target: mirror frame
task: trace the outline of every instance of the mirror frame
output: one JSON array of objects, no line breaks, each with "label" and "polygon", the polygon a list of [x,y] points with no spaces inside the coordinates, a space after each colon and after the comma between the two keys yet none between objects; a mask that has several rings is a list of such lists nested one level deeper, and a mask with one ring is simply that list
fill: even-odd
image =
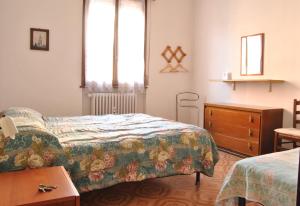
[{"label": "mirror frame", "polygon": [[[242,36],[241,39],[241,50],[240,67],[240,75],[243,76],[259,76],[264,74],[264,50],[265,38],[265,34],[263,33],[259,33],[257,34]],[[260,72],[256,74],[248,74],[248,66],[247,61],[248,57],[247,44],[247,39],[248,37],[252,37],[254,36],[261,36],[261,49],[260,66]],[[243,74],[242,72],[243,68],[243,39],[246,38],[246,73]]]}]

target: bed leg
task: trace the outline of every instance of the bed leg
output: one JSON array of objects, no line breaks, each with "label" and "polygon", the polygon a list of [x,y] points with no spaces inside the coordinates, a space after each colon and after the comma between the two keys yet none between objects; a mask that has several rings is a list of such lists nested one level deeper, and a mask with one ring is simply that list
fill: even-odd
[{"label": "bed leg", "polygon": [[238,206],[246,206],[246,199],[241,197],[238,197]]},{"label": "bed leg", "polygon": [[195,185],[198,185],[196,186],[200,185],[200,172],[196,172],[196,180]]}]

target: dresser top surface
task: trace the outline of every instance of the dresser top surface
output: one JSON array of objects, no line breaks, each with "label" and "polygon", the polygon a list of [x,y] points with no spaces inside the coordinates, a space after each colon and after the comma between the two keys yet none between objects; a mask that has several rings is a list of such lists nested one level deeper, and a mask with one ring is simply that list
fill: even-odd
[{"label": "dresser top surface", "polygon": [[205,103],[205,106],[209,106],[221,108],[225,108],[232,109],[241,110],[254,111],[258,112],[270,110],[284,110],[281,108],[274,108],[265,106],[249,105],[240,104],[230,103]]}]

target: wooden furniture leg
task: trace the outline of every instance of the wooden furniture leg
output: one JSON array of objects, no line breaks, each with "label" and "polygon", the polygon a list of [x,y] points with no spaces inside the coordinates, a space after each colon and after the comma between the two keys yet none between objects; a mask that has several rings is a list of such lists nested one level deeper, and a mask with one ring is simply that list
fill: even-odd
[{"label": "wooden furniture leg", "polygon": [[293,149],[297,147],[297,145],[295,141],[293,143]]},{"label": "wooden furniture leg", "polygon": [[238,197],[238,206],[246,206],[246,199],[241,197]]},{"label": "wooden furniture leg", "polygon": [[198,185],[196,186],[200,185],[200,172],[196,172],[196,180],[195,185]]},{"label": "wooden furniture leg", "polygon": [[279,133],[275,132],[274,145],[274,152],[277,152],[278,142],[278,134]]}]

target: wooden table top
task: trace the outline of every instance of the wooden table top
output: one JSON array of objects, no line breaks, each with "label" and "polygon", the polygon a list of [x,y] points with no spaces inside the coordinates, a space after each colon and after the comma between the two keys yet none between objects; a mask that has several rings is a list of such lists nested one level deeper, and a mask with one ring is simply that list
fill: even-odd
[{"label": "wooden table top", "polygon": [[[79,199],[79,195],[70,178],[64,167],[49,167],[45,168],[26,170],[18,171],[14,172],[0,173],[0,206],[21,205],[41,205],[44,203],[51,203],[55,204],[57,202],[70,201],[75,198]],[[57,188],[50,192],[43,193],[38,191],[39,184],[57,186]]]}]

